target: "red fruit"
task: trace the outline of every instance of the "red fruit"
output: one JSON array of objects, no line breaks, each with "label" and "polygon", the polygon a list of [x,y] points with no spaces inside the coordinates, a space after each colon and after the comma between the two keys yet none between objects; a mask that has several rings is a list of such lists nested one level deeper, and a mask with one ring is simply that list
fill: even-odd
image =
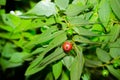
[{"label": "red fruit", "polygon": [[62,47],[65,52],[70,52],[71,49],[72,51],[72,43],[67,41],[63,43]]}]

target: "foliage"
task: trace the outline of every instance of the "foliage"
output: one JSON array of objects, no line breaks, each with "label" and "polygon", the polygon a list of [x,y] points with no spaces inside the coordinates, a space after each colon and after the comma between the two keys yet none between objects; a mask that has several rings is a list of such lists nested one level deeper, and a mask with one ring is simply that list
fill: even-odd
[{"label": "foliage", "polygon": [[[12,11],[9,13],[4,12],[6,9],[2,6],[5,6],[6,0],[0,0],[0,38],[0,68],[3,73],[9,69],[13,69],[17,67],[26,66],[24,74],[25,76],[25,80],[33,80],[31,79],[38,80],[42,79],[45,80],[81,80],[104,80],[104,78],[111,78],[120,80],[120,37],[119,39],[120,33],[120,21],[119,23],[120,17],[120,0],[51,0],[45,0],[39,1],[34,2],[34,0],[27,0],[30,4],[29,8],[25,8],[18,10]],[[64,52],[61,45],[66,41],[70,41],[73,45],[73,49],[68,53]],[[102,73],[103,70],[107,70],[109,74],[107,76],[103,76]],[[67,31],[71,31],[70,33]]]}]

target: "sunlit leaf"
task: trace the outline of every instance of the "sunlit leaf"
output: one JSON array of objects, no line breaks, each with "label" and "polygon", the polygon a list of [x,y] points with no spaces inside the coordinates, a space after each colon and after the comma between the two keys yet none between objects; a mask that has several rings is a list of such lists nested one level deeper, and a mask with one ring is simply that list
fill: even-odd
[{"label": "sunlit leaf", "polygon": [[84,4],[88,1],[82,0],[73,0],[72,4],[76,4],[80,3],[82,5],[86,5]]},{"label": "sunlit leaf", "polygon": [[14,29],[17,28],[15,27],[19,25],[21,20],[20,19],[20,18],[14,15],[8,14],[3,14],[2,17],[3,22],[8,25]]},{"label": "sunlit leaf", "polygon": [[0,27],[1,29],[11,32],[13,31],[13,28],[8,25],[6,25],[2,23],[1,22]]},{"label": "sunlit leaf", "polygon": [[104,31],[104,27],[103,29],[102,25],[98,24],[94,24],[92,27],[92,31],[96,32],[94,31],[99,32],[97,31],[101,32]]},{"label": "sunlit leaf", "polygon": [[[14,33],[15,33],[28,30],[32,28],[32,27],[28,25],[31,23],[31,20],[26,20],[22,19],[19,24],[18,27],[17,25],[14,31]],[[34,27],[34,26],[33,25],[33,27]]]},{"label": "sunlit leaf", "polygon": [[67,7],[69,3],[69,0],[55,0],[56,5],[61,9],[59,10],[65,10]]},{"label": "sunlit leaf", "polygon": [[38,2],[30,11],[26,12],[29,14],[39,15],[38,16],[44,15],[48,17],[52,15],[56,14],[56,10],[55,5],[54,3],[46,0],[45,2],[45,0],[43,1]]}]

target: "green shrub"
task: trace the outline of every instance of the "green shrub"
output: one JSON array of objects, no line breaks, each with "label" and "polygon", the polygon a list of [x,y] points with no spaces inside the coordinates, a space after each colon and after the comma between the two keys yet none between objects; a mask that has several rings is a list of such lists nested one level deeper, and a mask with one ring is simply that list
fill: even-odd
[{"label": "green shrub", "polygon": [[[5,4],[7,0],[1,0],[0,3],[0,60],[0,69],[3,73],[0,73],[7,75],[11,73],[5,73],[9,68],[14,73],[6,77],[15,76],[15,72],[16,68],[20,67],[24,69],[25,80],[81,80],[104,80],[104,78],[110,79],[111,78],[120,80],[120,37],[119,39],[120,33],[120,22],[119,24],[120,16],[120,0],[51,0],[53,1],[47,0],[43,0],[38,2],[33,0],[28,0],[29,6],[31,7],[25,7],[17,6],[15,11],[10,11],[10,13],[6,13]],[[70,51],[66,52],[63,50],[62,45],[65,41],[70,41],[72,45],[72,49]],[[22,1],[26,4],[24,0],[20,0]],[[106,74],[106,70],[107,72],[107,77]],[[23,73],[18,73],[21,74]]]}]

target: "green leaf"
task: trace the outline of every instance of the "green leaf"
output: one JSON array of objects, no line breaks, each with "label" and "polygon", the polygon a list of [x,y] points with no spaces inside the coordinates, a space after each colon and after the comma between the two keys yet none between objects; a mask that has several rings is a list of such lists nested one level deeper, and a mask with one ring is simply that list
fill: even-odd
[{"label": "green leaf", "polygon": [[[0,9],[0,15],[5,14],[5,9]],[[1,20],[1,19],[0,18],[0,20]]]},{"label": "green leaf", "polygon": [[[86,38],[78,35],[73,36],[73,40],[77,42],[80,42],[80,43],[96,43],[96,42],[93,42]],[[98,42],[97,43],[98,43]]]},{"label": "green leaf", "polygon": [[106,63],[110,61],[111,59],[111,58],[109,54],[110,53],[108,53],[100,48],[97,48],[96,51],[96,53],[98,57],[102,62],[106,62]]},{"label": "green leaf", "polygon": [[[58,56],[57,58],[56,56],[51,54],[53,56],[50,56],[50,60],[49,57],[46,57],[45,59],[43,59],[44,56],[46,53],[52,49],[58,46],[62,43],[67,39],[65,32],[59,35],[53,39],[51,42],[49,43],[48,47],[31,64],[28,68],[26,72],[25,75],[31,75],[41,70],[47,65],[56,60],[56,59],[59,59],[63,57],[65,54],[61,54],[61,51],[57,51],[56,53],[59,52],[61,55]],[[39,63],[41,66],[40,68],[34,68],[34,67],[36,67]],[[53,58],[55,56],[55,58],[54,59],[51,59],[51,57]],[[41,61],[43,59],[43,61]],[[49,61],[51,61],[49,62]],[[41,64],[40,63],[41,62]],[[45,64],[45,63],[47,63]],[[58,55],[58,54],[57,54]],[[33,68],[33,69],[32,69]]]},{"label": "green leaf", "polygon": [[[66,55],[63,51],[62,48],[57,48],[55,51],[43,59],[42,58],[43,58],[43,54],[41,58],[41,56],[41,55],[36,58],[31,64],[28,68],[26,72],[25,73],[26,76],[34,74],[40,71],[45,68],[45,67],[53,62],[54,62],[62,58]],[[41,60],[41,59],[42,59],[43,60]]]},{"label": "green leaf", "polygon": [[8,16],[9,15],[3,14],[2,15],[2,19],[5,24],[11,26],[13,28],[15,28],[15,26],[12,21]]},{"label": "green leaf", "polygon": [[120,46],[120,38],[118,38],[114,43],[110,43],[109,47],[112,48],[119,48]]},{"label": "green leaf", "polygon": [[[21,32],[21,31],[25,31],[32,28],[32,27],[28,25],[32,22],[31,21],[30,19],[26,20],[22,19],[19,24],[18,27],[17,25],[14,31],[14,33]],[[33,27],[34,27],[34,26],[33,25]]]},{"label": "green leaf", "polygon": [[71,25],[78,26],[86,25],[90,23],[89,22],[81,17],[82,16],[77,16],[75,17],[68,17],[68,21],[69,21]]},{"label": "green leaf", "polygon": [[4,23],[5,24],[2,23],[1,27],[0,25],[1,28],[10,32],[13,32],[14,30],[14,33],[18,31],[24,30],[26,27],[27,24],[28,26],[28,22],[25,21],[29,21],[30,24],[30,20],[22,20],[17,16],[9,14],[4,14],[2,15],[2,19]]},{"label": "green leaf", "polygon": [[40,47],[40,48],[35,49],[31,54],[33,55],[36,54],[43,52],[45,48]]},{"label": "green leaf", "polygon": [[111,29],[110,36],[110,42],[114,42],[118,37],[120,32],[120,25],[118,24],[114,25]]},{"label": "green leaf", "polygon": [[[24,31],[28,30],[33,29],[39,28],[45,26],[50,25],[55,23],[54,17],[44,18],[46,17],[42,16],[41,17],[33,19],[22,19],[19,25],[15,30],[15,32]],[[51,26],[47,26],[49,27]]]},{"label": "green leaf", "polygon": [[56,63],[52,66],[52,71],[54,76],[56,80],[58,79],[62,72],[62,62],[60,61]]},{"label": "green leaf", "polygon": [[47,18],[45,23],[47,24],[45,25],[49,25],[57,23],[56,22],[55,18],[56,17],[52,16],[48,18]]},{"label": "green leaf", "polygon": [[93,14],[93,12],[89,12],[85,14],[85,20],[88,20],[91,21],[89,20]]},{"label": "green leaf", "polygon": [[18,39],[22,36],[21,35],[20,33],[6,33],[8,32],[4,33],[1,32],[0,35],[1,38],[10,39]]},{"label": "green leaf", "polygon": [[85,5],[87,1],[83,0],[73,0],[72,3],[72,4],[76,4],[80,3],[81,5]]},{"label": "green leaf", "polygon": [[45,23],[41,20],[45,20],[41,18],[43,17],[39,18],[38,18],[30,22],[32,23],[29,24],[29,28],[32,28],[30,29],[34,28],[38,28],[45,25]]},{"label": "green leaf", "polygon": [[[34,37],[32,36],[36,34],[36,31],[34,30],[29,30],[29,32],[22,32],[21,36],[22,34],[22,37],[28,38],[26,39],[30,40]],[[24,38],[23,40],[25,40]],[[20,36],[20,38],[21,38],[21,37]]]},{"label": "green leaf", "polygon": [[115,58],[120,57],[120,48],[110,48],[110,54],[112,58]]},{"label": "green leaf", "polygon": [[6,0],[0,0],[0,5],[5,5],[6,4]]},{"label": "green leaf", "polygon": [[70,0],[55,0],[55,4],[61,9],[59,10],[64,10],[68,7],[69,1]]},{"label": "green leaf", "polygon": [[14,53],[13,54],[10,59],[9,61],[12,62],[16,63],[23,62],[22,55],[22,53],[16,53],[18,52]]},{"label": "green leaf", "polygon": [[92,31],[96,32],[94,31],[99,32],[103,32],[104,31],[104,27],[103,29],[102,25],[98,24],[94,24],[92,27]]},{"label": "green leaf", "polygon": [[[54,38],[55,37],[64,32],[62,31],[55,32],[55,31],[57,31],[57,27],[54,26],[54,27],[52,27],[46,30],[45,32],[42,33],[42,34],[40,34],[33,36],[33,38],[31,39],[31,41],[30,41],[25,45],[25,48],[29,48],[29,49],[35,46],[35,45],[40,44],[48,41]],[[55,32],[55,33],[54,32]]]},{"label": "green leaf", "polygon": [[117,58],[113,60],[113,66],[114,68],[118,68],[120,65],[120,59]]},{"label": "green leaf", "polygon": [[82,27],[75,27],[77,26],[73,27],[74,31],[80,35],[87,36],[100,36],[98,34],[94,34],[91,30],[90,32],[89,30]]},{"label": "green leaf", "polygon": [[52,73],[53,72],[49,72],[45,78],[45,80],[54,80]]},{"label": "green leaf", "polygon": [[85,59],[85,66],[90,67],[97,67],[102,65],[102,62],[100,61],[95,60]]},{"label": "green leaf", "polygon": [[120,5],[119,7],[120,3],[120,0],[110,0],[110,4],[111,6],[113,11],[120,21],[120,13],[119,15],[120,11]]},{"label": "green leaf", "polygon": [[62,58],[66,55],[63,51],[61,47],[60,49],[59,46],[55,51],[48,56],[46,57],[41,61],[39,66],[44,66],[49,64],[53,62]]},{"label": "green leaf", "polygon": [[7,42],[3,48],[2,52],[1,56],[2,54],[2,57],[10,58],[13,54],[15,52],[16,52],[14,48],[15,48],[15,45],[11,43]]},{"label": "green leaf", "polygon": [[[43,69],[45,66],[41,68],[35,68],[41,61],[43,58],[43,54],[40,54],[37,58],[33,60],[27,69],[25,73],[25,76],[28,76],[36,73]],[[41,56],[42,56],[42,57],[41,58]],[[39,57],[39,58],[38,59],[38,57]]]},{"label": "green leaf", "polygon": [[[19,39],[18,37],[18,40],[13,40],[14,44],[18,46],[16,47],[18,47],[24,50],[24,47],[22,46],[26,45],[27,41],[24,39],[27,38],[28,39],[30,38],[24,36],[29,36],[28,34],[31,34],[29,33],[26,35],[23,36],[24,32],[21,37],[21,34]],[[22,38],[24,37],[26,38]]]},{"label": "green leaf", "polygon": [[76,45],[74,45],[75,47],[74,46],[75,49],[75,53],[76,51],[77,55],[74,60],[71,67],[70,74],[70,79],[73,80],[79,80],[81,76],[84,64],[84,60],[82,52],[82,49],[78,49]]},{"label": "green leaf", "polygon": [[90,18],[89,22],[91,23],[95,23],[96,21],[96,23],[100,22],[98,19],[99,15],[98,17],[98,12],[97,11],[93,13]]},{"label": "green leaf", "polygon": [[15,26],[16,27],[20,25],[21,19],[17,16],[10,14],[6,14],[6,16],[10,19],[11,19],[12,22]]},{"label": "green leaf", "polygon": [[107,67],[110,73],[114,76],[119,80],[120,80],[120,70],[118,69],[114,69],[112,65],[108,65]]},{"label": "green leaf", "polygon": [[69,80],[69,78],[67,74],[63,71],[62,73],[61,80]]},{"label": "green leaf", "polygon": [[64,57],[62,61],[63,61],[63,63],[67,68],[69,71],[74,60],[74,57],[72,56],[67,56],[65,57]]},{"label": "green leaf", "polygon": [[27,14],[39,15],[38,16],[44,15],[48,17],[52,15],[56,14],[57,10],[56,12],[55,4],[52,2],[45,0],[43,1],[38,2],[29,12],[28,10]]},{"label": "green leaf", "polygon": [[90,80],[91,76],[90,78],[90,73],[86,73],[82,76],[82,80]]},{"label": "green leaf", "polygon": [[15,52],[17,53],[13,53],[13,54],[9,60],[11,62],[18,63],[22,63],[24,61],[24,57],[30,54],[26,53],[27,52]]},{"label": "green leaf", "polygon": [[98,12],[99,12],[99,16],[100,20],[105,27],[106,27],[109,21],[111,11],[108,0],[101,0],[100,7],[98,8],[100,8]]},{"label": "green leaf", "polygon": [[79,80],[80,78],[81,72],[82,74],[81,68],[80,61],[78,57],[76,57],[73,62],[72,66],[71,67],[70,76],[71,80]]},{"label": "green leaf", "polygon": [[44,51],[43,53],[46,53],[50,50],[58,46],[64,42],[67,38],[66,33],[64,32],[60,34],[51,41],[48,46]]},{"label": "green leaf", "polygon": [[[88,2],[89,4],[94,4],[96,6],[100,2],[99,0],[88,0]],[[96,5],[95,4],[96,4]]]},{"label": "green leaf", "polygon": [[14,63],[2,58],[0,58],[0,64],[3,70],[6,70],[8,68],[12,68],[17,67],[23,64],[21,63]]},{"label": "green leaf", "polygon": [[31,68],[37,65],[43,58],[46,53],[50,50],[58,46],[66,40],[67,38],[65,34],[66,33],[63,33],[57,36],[57,37],[52,40],[46,49],[43,49],[45,50],[41,53],[40,54],[32,63],[29,67]]},{"label": "green leaf", "polygon": [[67,9],[65,13],[68,15],[66,16],[75,16],[82,12],[83,11],[90,7],[89,5],[82,6],[78,3],[79,4],[70,4]]},{"label": "green leaf", "polygon": [[[20,27],[21,19],[18,16],[12,15],[11,14],[2,14],[2,20],[3,20],[4,24],[8,25],[9,27],[6,27],[4,26],[4,28],[2,28],[9,31],[13,31],[13,30],[16,30],[16,27]],[[6,28],[9,28],[10,30],[6,29]],[[11,30],[12,29],[12,30]]]},{"label": "green leaf", "polygon": [[10,32],[14,31],[13,30],[13,28],[8,25],[3,24],[5,23],[0,23],[0,29]]}]

